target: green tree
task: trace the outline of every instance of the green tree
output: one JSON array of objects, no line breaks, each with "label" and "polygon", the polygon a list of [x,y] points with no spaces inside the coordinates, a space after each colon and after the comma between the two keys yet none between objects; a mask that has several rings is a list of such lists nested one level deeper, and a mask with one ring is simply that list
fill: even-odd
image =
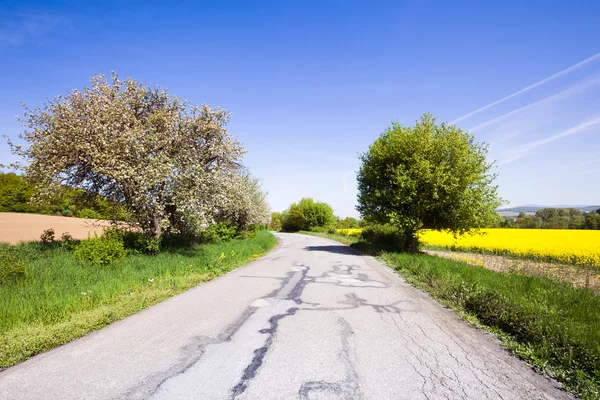
[{"label": "green tree", "polygon": [[446,123],[438,124],[430,114],[426,114],[413,126],[403,126],[395,122],[370,146],[369,151],[361,155],[362,164],[358,173],[358,210],[362,216],[383,223],[392,223],[406,235],[407,250],[416,251],[418,242],[416,236],[419,229],[447,230],[456,234],[461,234],[494,223],[497,217],[496,210],[502,203],[493,182],[496,176],[491,171],[494,164],[487,161],[487,145],[476,142],[474,136]]},{"label": "green tree", "polygon": [[288,231],[309,230],[313,228],[327,228],[335,226],[336,218],[332,208],[328,204],[320,202],[316,202],[311,198],[302,198],[299,203],[292,204],[287,210],[282,213],[282,229]]},{"label": "green tree", "polygon": [[584,215],[585,221],[585,225],[586,229],[590,229],[595,230],[600,229],[600,213],[593,213],[589,212],[591,213],[585,213]]},{"label": "green tree", "polygon": [[278,212],[271,213],[270,229],[277,231],[281,230],[282,226],[282,213]]},{"label": "green tree", "polygon": [[337,228],[340,229],[345,229],[358,228],[360,225],[358,220],[352,217],[347,217],[343,219],[339,219],[337,222]]},{"label": "green tree", "polygon": [[0,173],[0,212],[34,212],[33,207],[28,204],[29,200],[34,192],[33,188],[26,180],[23,176],[20,176],[13,173]]}]

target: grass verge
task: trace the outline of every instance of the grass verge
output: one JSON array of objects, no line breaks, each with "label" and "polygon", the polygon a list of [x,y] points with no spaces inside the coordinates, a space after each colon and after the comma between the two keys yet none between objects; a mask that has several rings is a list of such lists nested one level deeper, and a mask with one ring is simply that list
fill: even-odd
[{"label": "grass verge", "polygon": [[600,399],[600,297],[590,290],[575,287],[557,280],[511,272],[496,272],[457,261],[424,254],[408,254],[382,249],[361,241],[355,237],[327,234],[315,235],[339,241],[367,253],[377,255],[389,266],[394,269],[410,283],[426,291],[470,321],[495,333],[504,345],[539,371],[557,379],[570,391],[586,399]]},{"label": "grass verge", "polygon": [[105,326],[203,282],[208,281],[261,256],[275,246],[277,241],[270,232],[262,231],[249,239],[233,240],[225,243],[197,245],[189,248],[161,252],[155,256],[145,255],[130,256],[121,261],[102,267],[78,261],[71,251],[58,247],[45,249],[40,243],[29,243],[15,246],[27,268],[25,277],[0,285],[0,368],[7,367]]}]

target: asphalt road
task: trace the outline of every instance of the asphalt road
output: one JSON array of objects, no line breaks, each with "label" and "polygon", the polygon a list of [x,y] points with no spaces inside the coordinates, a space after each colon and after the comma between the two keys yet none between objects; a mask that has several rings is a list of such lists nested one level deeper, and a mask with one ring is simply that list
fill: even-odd
[{"label": "asphalt road", "polygon": [[493,337],[473,328],[424,294],[405,283],[389,269],[370,257],[355,255],[346,247],[325,239],[294,234],[277,234],[280,240],[278,248],[259,260],[64,346],[40,355],[0,373],[0,399],[378,399],[562,399],[571,398],[552,381],[535,373],[526,364],[510,355],[497,344]]}]

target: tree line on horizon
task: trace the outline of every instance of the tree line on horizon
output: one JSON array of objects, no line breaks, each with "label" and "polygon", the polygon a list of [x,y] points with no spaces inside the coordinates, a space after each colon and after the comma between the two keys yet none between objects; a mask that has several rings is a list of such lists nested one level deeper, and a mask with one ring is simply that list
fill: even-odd
[{"label": "tree line on horizon", "polygon": [[500,222],[499,227],[510,228],[535,229],[573,229],[596,230],[600,229],[600,208],[594,211],[582,212],[578,209],[574,208],[544,208],[536,211],[534,215],[528,215],[524,212],[520,212],[516,219],[505,218]]}]

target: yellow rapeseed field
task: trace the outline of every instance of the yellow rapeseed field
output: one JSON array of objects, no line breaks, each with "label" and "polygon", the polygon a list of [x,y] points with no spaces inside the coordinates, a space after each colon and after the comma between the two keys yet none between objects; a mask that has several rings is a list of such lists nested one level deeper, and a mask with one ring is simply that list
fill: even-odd
[{"label": "yellow rapeseed field", "polygon": [[362,229],[358,228],[349,228],[347,229],[336,229],[336,233],[341,234],[348,236],[358,236],[362,231]]},{"label": "yellow rapeseed field", "polygon": [[474,252],[486,252],[494,254],[510,254],[534,259],[542,261],[556,261],[563,263],[578,265],[600,267],[600,230],[561,230],[539,229],[483,229],[484,235],[463,236],[456,239],[449,233],[434,231],[422,231],[420,238],[425,245],[443,247]]}]

